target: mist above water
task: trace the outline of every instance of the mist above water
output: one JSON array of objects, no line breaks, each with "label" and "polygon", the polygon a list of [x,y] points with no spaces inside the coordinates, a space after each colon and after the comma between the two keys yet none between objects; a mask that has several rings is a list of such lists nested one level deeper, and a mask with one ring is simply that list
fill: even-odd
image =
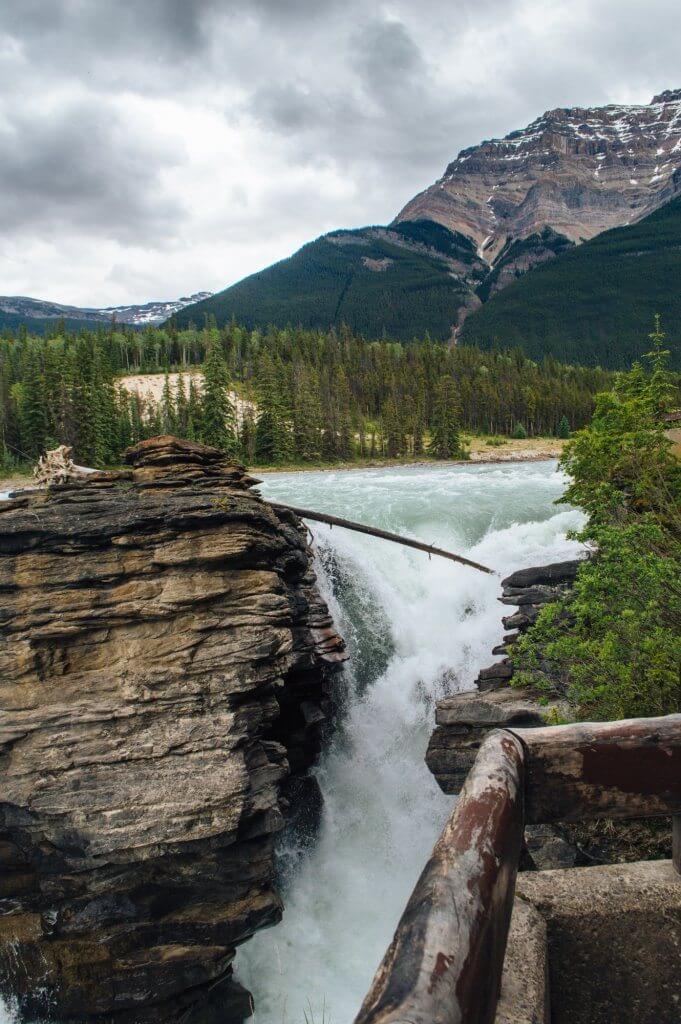
[{"label": "mist above water", "polygon": [[[321,830],[311,849],[301,850],[291,835],[282,837],[278,862],[286,910],[282,924],[258,934],[238,952],[236,974],[254,995],[256,1024],[351,1024],[413,887],[454,801],[440,792],[423,762],[438,697],[471,687],[479,669],[491,662],[491,649],[502,639],[500,579],[384,541],[313,523],[320,585],[352,655],[341,680],[347,701],[340,728],[316,771],[326,804]],[[518,568],[573,557],[578,547],[565,534],[581,522],[580,513],[556,502],[566,484],[553,462],[496,466],[416,467],[268,475],[261,489],[264,496],[335,514],[408,535],[466,555],[497,570],[502,577]]]}]

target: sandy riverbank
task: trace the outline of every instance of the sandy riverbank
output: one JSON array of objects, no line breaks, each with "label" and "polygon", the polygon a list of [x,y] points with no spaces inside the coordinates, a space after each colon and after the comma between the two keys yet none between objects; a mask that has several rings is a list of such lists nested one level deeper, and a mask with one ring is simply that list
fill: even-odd
[{"label": "sandy riverbank", "polygon": [[276,466],[250,466],[250,472],[261,474],[276,472],[316,472],[332,470],[344,470],[393,467],[493,464],[545,461],[560,458],[565,443],[562,439],[548,438],[538,438],[518,440],[505,440],[502,445],[488,446],[485,438],[476,437],[470,441],[470,458],[465,460],[438,460],[421,457],[416,458],[374,459],[355,460],[346,462],[310,464],[306,465],[296,464]]}]

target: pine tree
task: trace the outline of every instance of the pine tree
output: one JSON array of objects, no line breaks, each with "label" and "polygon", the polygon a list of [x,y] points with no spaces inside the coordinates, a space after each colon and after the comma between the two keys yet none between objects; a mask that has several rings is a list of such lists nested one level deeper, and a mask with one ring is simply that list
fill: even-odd
[{"label": "pine tree", "polygon": [[47,430],[47,421],[43,383],[37,350],[32,346],[28,350],[23,373],[23,383],[21,389],[20,413],[21,447],[24,457],[36,458],[44,452]]},{"label": "pine tree", "polygon": [[517,421],[511,434],[511,437],[515,439],[523,439],[527,438],[527,431],[522,422],[521,421]]},{"label": "pine tree", "polygon": [[565,439],[569,438],[570,434],[570,425],[567,416],[563,415],[557,427],[556,432],[556,436],[561,439]]},{"label": "pine tree", "polygon": [[228,454],[236,455],[238,446],[236,434],[236,417],[230,397],[230,382],[229,373],[219,340],[214,339],[208,349],[204,366],[203,408],[200,427],[202,440]]},{"label": "pine tree", "polygon": [[438,380],[435,391],[431,442],[429,453],[440,459],[448,459],[460,457],[462,453],[462,447],[459,429],[459,410],[455,382],[451,376],[443,375]]}]

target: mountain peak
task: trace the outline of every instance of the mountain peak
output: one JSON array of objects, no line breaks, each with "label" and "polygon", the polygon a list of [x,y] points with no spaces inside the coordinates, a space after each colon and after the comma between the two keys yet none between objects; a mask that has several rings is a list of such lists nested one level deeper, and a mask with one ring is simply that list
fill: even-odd
[{"label": "mountain peak", "polygon": [[153,301],[146,303],[112,307],[76,307],[24,296],[0,296],[0,320],[10,317],[17,321],[44,325],[59,319],[74,323],[82,322],[84,326],[93,326],[97,324],[109,324],[114,316],[119,323],[140,326],[159,324],[186,307],[210,297],[212,292],[199,292],[192,295],[169,301]]},{"label": "mountain peak", "polygon": [[471,239],[491,264],[510,241],[534,236],[548,227],[576,244],[608,229],[639,220],[681,191],[681,90],[669,90],[656,96],[651,105],[610,105],[599,107],[557,108],[547,111],[524,128],[461,151],[440,179],[406,205],[395,221],[430,219]]},{"label": "mountain peak", "polygon": [[681,101],[681,88],[677,89],[667,90],[653,97],[650,105],[663,104],[677,102]]}]

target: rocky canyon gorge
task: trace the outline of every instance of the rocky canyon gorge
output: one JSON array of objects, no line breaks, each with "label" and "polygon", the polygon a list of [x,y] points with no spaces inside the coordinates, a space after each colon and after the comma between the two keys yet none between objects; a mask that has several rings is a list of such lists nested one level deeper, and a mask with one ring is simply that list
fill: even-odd
[{"label": "rocky canyon gorge", "polygon": [[316,585],[305,529],[291,513],[273,509],[249,488],[256,482],[214,448],[161,436],[127,451],[125,471],[98,473],[41,491],[25,492],[0,506],[1,669],[0,782],[0,937],[2,982],[28,1014],[49,1014],[62,1021],[138,1024],[209,1019],[217,996],[220,1021],[240,1020],[250,997],[230,976],[235,949],[258,929],[277,922],[283,909],[274,883],[273,840],[287,818],[317,804],[313,780],[306,778],[332,722],[334,674],[346,655]]}]

